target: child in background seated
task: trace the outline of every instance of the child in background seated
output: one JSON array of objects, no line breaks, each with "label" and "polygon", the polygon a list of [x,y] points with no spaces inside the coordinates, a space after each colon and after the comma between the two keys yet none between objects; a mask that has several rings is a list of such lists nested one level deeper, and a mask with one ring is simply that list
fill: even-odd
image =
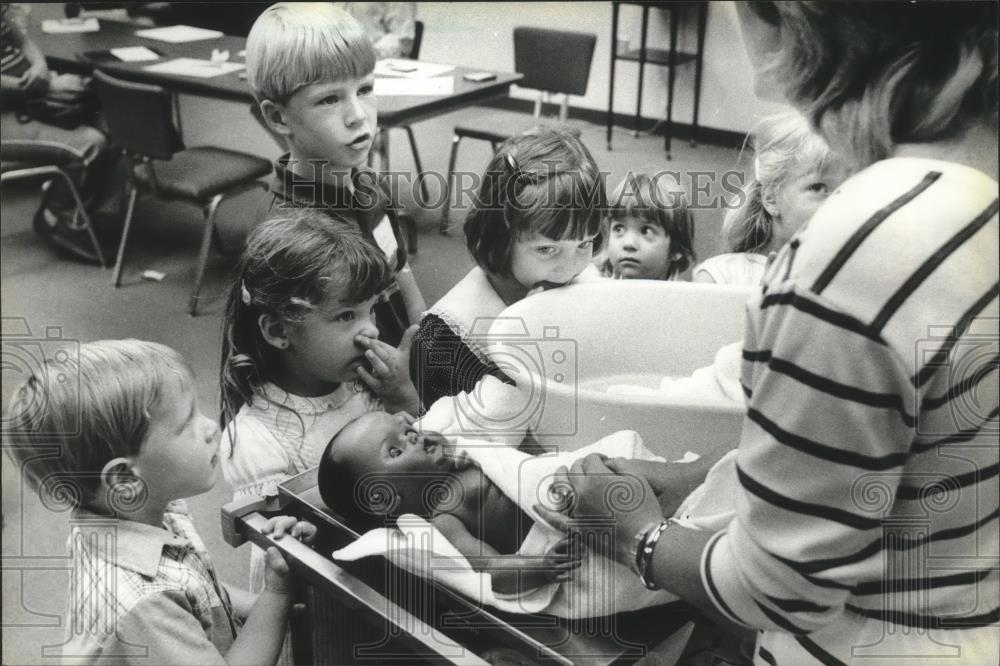
[{"label": "child in background seated", "polygon": [[688,207],[686,194],[675,182],[665,179],[665,174],[650,175],[630,173],[611,196],[607,222],[607,249],[599,264],[603,275],[619,279],[677,280],[696,258],[693,247],[694,227],[693,216]]},{"label": "child in background seated", "polygon": [[[210,491],[218,477],[218,426],[199,411],[191,370],[176,351],[156,343],[133,340],[114,340],[80,344],[79,353],[51,359],[13,394],[6,429],[12,446],[8,449],[40,496],[60,492],[75,503],[71,541],[72,578],[66,626],[72,632],[62,647],[66,657],[83,657],[88,663],[155,664],[275,663],[282,644],[291,599],[288,567],[277,548],[268,548],[264,590],[254,601],[247,593],[220,585],[211,562],[182,499]],[[272,519],[264,529],[278,537],[290,528],[293,535],[311,541],[315,527],[284,517]]]},{"label": "child in background seated", "polygon": [[484,376],[503,377],[501,372],[486,356],[483,337],[491,320],[532,291],[562,286],[590,271],[595,279],[598,273],[591,265],[593,251],[600,249],[601,214],[606,198],[598,167],[577,133],[562,128],[536,127],[510,139],[500,146],[487,168],[464,225],[467,247],[478,265],[423,316],[412,348],[411,373],[424,406],[429,408],[440,397],[471,391]]},{"label": "child in background seated", "polygon": [[723,225],[723,234],[730,252],[710,258],[693,269],[693,281],[723,284],[757,285],[763,276],[769,256],[777,251],[806,223],[825,200],[850,175],[844,159],[833,154],[825,141],[810,128],[805,118],[793,111],[765,118],[751,134],[755,150],[754,176],[746,186],[743,205],[728,212]]},{"label": "child in background seated", "polygon": [[[225,314],[221,377],[222,467],[237,499],[275,494],[278,483],[317,464],[328,441],[343,426],[364,413],[384,409],[418,412],[420,406],[408,374],[409,342],[416,327],[412,327],[399,351],[377,339],[379,331],[374,319],[375,307],[393,276],[383,254],[353,228],[333,221],[314,209],[290,209],[260,224],[250,235],[230,291]],[[254,546],[251,556],[250,591],[259,591],[264,583],[264,552]]]},{"label": "child in background seated", "polygon": [[374,83],[375,52],[362,27],[351,15],[329,3],[279,3],[265,10],[254,24],[247,38],[246,61],[248,81],[267,125],[284,138],[290,151],[275,162],[275,178],[265,199],[262,219],[279,207],[319,208],[329,217],[359,228],[366,238],[384,253],[394,273],[386,299],[377,305],[376,314],[382,341],[398,346],[406,327],[417,322],[426,305],[409,266],[395,204],[365,165],[377,128]]}]

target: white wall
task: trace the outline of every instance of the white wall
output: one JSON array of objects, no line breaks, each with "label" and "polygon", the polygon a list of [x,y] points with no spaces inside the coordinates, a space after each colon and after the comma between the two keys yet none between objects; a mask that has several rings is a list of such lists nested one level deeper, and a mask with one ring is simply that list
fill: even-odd
[{"label": "white wall", "polygon": [[[611,2],[507,2],[472,3],[418,2],[417,17],[425,23],[421,59],[500,71],[513,71],[513,27],[518,26],[542,27],[595,33],[597,38],[587,96],[570,98],[570,105],[603,111],[607,109],[610,62],[612,7]],[[757,101],[752,94],[750,69],[740,36],[733,2],[712,2],[709,7],[702,81],[700,125],[718,129],[745,132],[761,117],[781,109],[778,105]],[[665,118],[668,69],[646,64],[642,110],[645,118]],[[619,61],[616,67],[615,112],[634,115],[637,89],[638,63]],[[678,122],[691,123],[693,110],[694,67],[693,63],[678,67],[673,116]],[[669,11],[650,9],[647,46],[665,48],[669,46]],[[619,17],[619,35],[629,35],[633,49],[639,47],[642,8],[623,4]],[[696,46],[696,21],[693,12],[688,12],[689,17],[679,29],[678,48],[694,52]],[[529,97],[530,93],[514,89],[514,97]]]}]

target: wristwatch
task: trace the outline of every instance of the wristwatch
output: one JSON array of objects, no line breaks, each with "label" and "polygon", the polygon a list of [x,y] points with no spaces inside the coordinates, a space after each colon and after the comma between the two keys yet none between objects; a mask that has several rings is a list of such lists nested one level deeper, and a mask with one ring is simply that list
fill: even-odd
[{"label": "wristwatch", "polygon": [[638,531],[633,538],[633,542],[631,548],[628,562],[630,570],[636,575],[641,577],[640,562],[643,550],[644,543],[650,531],[658,526],[656,522],[650,522]]},{"label": "wristwatch", "polygon": [[642,542],[640,551],[637,557],[637,565],[639,578],[646,588],[650,590],[660,589],[652,579],[650,566],[655,548],[660,538],[667,528],[676,523],[675,519],[669,518],[664,520],[647,532]]}]

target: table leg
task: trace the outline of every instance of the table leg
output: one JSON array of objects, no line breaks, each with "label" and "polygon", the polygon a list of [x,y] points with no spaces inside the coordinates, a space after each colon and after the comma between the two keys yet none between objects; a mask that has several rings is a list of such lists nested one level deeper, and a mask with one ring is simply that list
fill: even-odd
[{"label": "table leg", "polygon": [[667,159],[671,159],[672,112],[676,74],[676,46],[678,34],[678,18],[679,8],[670,8],[669,13],[670,17],[670,39],[668,85],[668,92],[667,109],[665,129],[665,148]]},{"label": "table leg", "polygon": [[638,138],[639,135],[640,119],[644,77],[644,67],[646,59],[647,38],[647,34],[649,11],[649,6],[644,4],[642,8],[642,14],[640,52],[638,64],[639,69],[638,76],[638,86],[633,135]]},{"label": "table leg", "polygon": [[609,88],[609,93],[607,117],[606,138],[608,152],[612,147],[612,139],[614,120],[614,110],[615,72],[617,56],[618,34],[619,6],[619,2],[612,2],[612,39],[610,61]]},{"label": "table leg", "polygon": [[700,95],[702,80],[704,47],[707,23],[708,7],[708,3],[702,3],[698,9],[698,27],[696,60],[694,109],[692,135],[690,143],[691,147],[696,146],[699,123]]}]

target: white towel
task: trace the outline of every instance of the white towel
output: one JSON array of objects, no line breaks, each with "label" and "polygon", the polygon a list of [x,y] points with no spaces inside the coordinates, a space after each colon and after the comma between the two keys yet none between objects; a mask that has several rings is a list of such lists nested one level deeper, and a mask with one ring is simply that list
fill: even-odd
[{"label": "white towel", "polygon": [[[400,517],[395,528],[380,528],[370,531],[351,544],[333,553],[335,559],[350,561],[373,555],[383,555],[398,566],[423,577],[436,580],[476,601],[508,612],[525,613],[543,612],[563,618],[598,617],[666,603],[677,598],[666,591],[650,592],[626,567],[588,551],[571,581],[546,585],[514,595],[499,595],[493,591],[489,574],[476,572],[467,561],[431,523],[417,516],[408,514]],[[535,522],[518,551],[519,555],[542,555],[562,537],[562,533],[543,522],[531,508],[538,503],[552,503],[548,493],[557,468],[594,452],[609,456],[664,461],[644,448],[637,432],[620,431],[584,448],[570,452],[532,456],[509,447],[480,441],[456,440],[456,447],[465,450],[505,495],[520,506]],[[686,500],[684,522],[692,526],[702,526],[696,506]],[[703,527],[714,530],[721,519],[714,514]],[[720,486],[728,494],[727,483]]]},{"label": "white towel", "polygon": [[657,388],[624,384],[613,384],[608,386],[607,393],[611,394],[662,397],[670,401],[696,399],[742,403],[744,399],[740,379],[740,367],[742,355],[742,341],[724,346],[717,351],[712,365],[697,369],[688,377],[664,377]]}]

